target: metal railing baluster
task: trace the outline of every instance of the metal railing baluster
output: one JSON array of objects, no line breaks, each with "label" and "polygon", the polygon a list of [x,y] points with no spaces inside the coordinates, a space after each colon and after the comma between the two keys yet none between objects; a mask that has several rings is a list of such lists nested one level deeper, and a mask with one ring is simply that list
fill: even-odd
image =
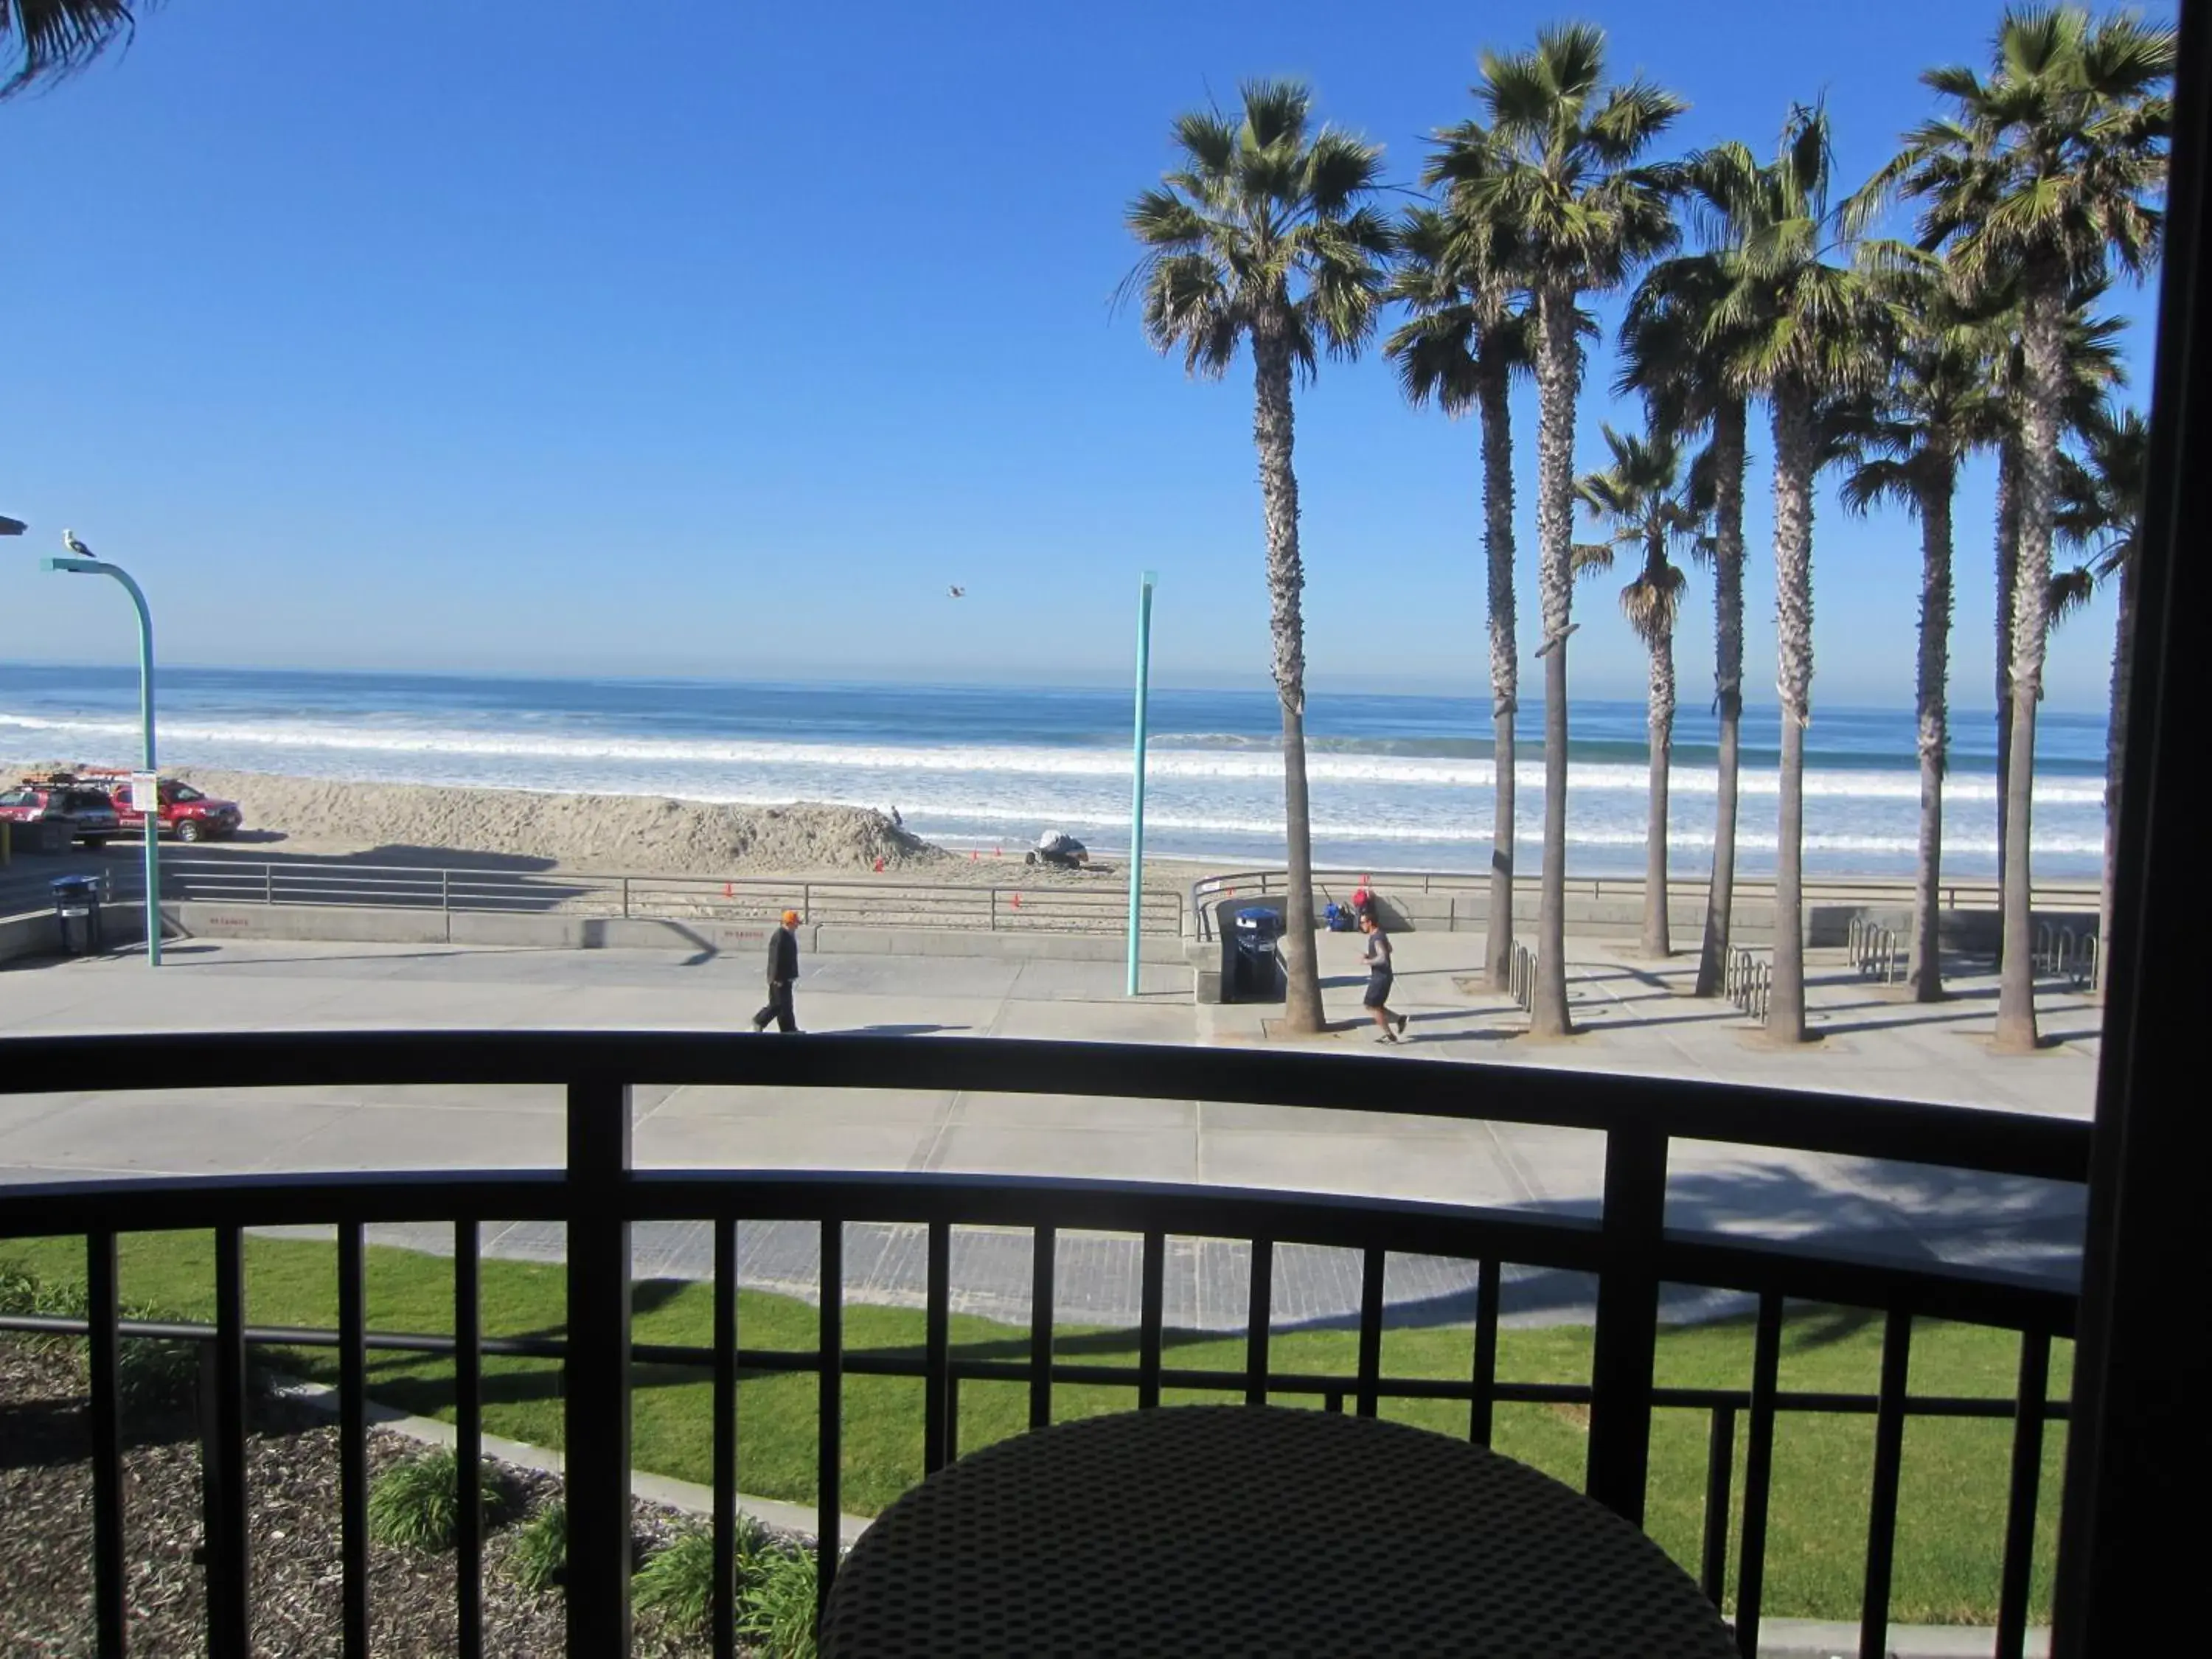
[{"label": "metal railing baluster", "polygon": [[720,1216],[714,1223],[712,1500],[712,1650],[715,1659],[735,1659],[737,1650],[737,1460],[738,1247],[738,1223],[732,1216]]},{"label": "metal railing baluster", "polygon": [[1162,1362],[1165,1234],[1156,1231],[1143,1234],[1140,1301],[1139,1353],[1138,1386],[1139,1408],[1152,1408],[1159,1404]]},{"label": "metal railing baluster", "polygon": [[924,1432],[924,1473],[933,1473],[949,1462],[949,1279],[950,1224],[944,1221],[933,1221],[927,1228]]},{"label": "metal railing baluster", "polygon": [[1363,1278],[1357,1359],[1358,1383],[1358,1413],[1370,1418],[1377,1415],[1387,1253],[1371,1246],[1363,1254]]},{"label": "metal railing baluster", "polygon": [[1783,1309],[1781,1296],[1770,1292],[1760,1297],[1755,1329],[1745,1466],[1745,1486],[1738,1568],[1735,1626],[1739,1654],[1745,1659],[1757,1659],[1763,1591],[1768,1510],[1771,1492]]},{"label": "metal railing baluster", "polygon": [[1268,1401],[1267,1375],[1272,1326],[1273,1241],[1260,1237],[1251,1242],[1248,1301],[1244,1403],[1262,1406]]},{"label": "metal railing baluster", "polygon": [[121,1450],[118,1325],[119,1305],[117,1235],[111,1230],[92,1232],[87,1238],[88,1382],[91,1440],[94,1528],[94,1600],[95,1637],[100,1659],[125,1659],[126,1637],[126,1565],[125,1557],[125,1502]]},{"label": "metal railing baluster", "polygon": [[457,1652],[460,1659],[480,1659],[483,1643],[483,1613],[482,1395],[480,1228],[476,1220],[465,1218],[455,1223],[453,1265],[455,1455],[459,1474],[456,1521],[456,1573]]},{"label": "metal railing baluster", "polygon": [[337,1284],[342,1638],[344,1659],[368,1659],[368,1575],[365,1267],[364,1229],[359,1222],[343,1224],[337,1232]]},{"label": "metal railing baluster", "polygon": [[1038,1226],[1032,1231],[1032,1271],[1030,1321],[1030,1426],[1034,1429],[1048,1426],[1052,1419],[1052,1363],[1057,1230],[1050,1226]]},{"label": "metal railing baluster", "polygon": [[1717,1406],[1711,1414],[1702,1544],[1700,1583],[1708,1598],[1719,1607],[1724,1597],[1732,1492],[1733,1461],[1736,1413],[1732,1404]]},{"label": "metal railing baluster", "polygon": [[630,1502],[631,1225],[629,1218],[632,1120],[628,1085],[596,1079],[568,1085],[566,1183],[568,1319],[572,1340],[563,1374],[569,1659],[593,1659],[629,1651],[631,1638],[630,1583],[633,1529]]},{"label": "metal railing baluster", "polygon": [[208,1638],[210,1659],[246,1659],[250,1650],[250,1530],[246,1509],[245,1297],[241,1230],[234,1224],[216,1229],[216,1336],[204,1352],[201,1375],[212,1396],[201,1401],[204,1424],[204,1468],[205,1565]]},{"label": "metal railing baluster", "polygon": [[817,1397],[817,1619],[833,1586],[841,1547],[842,1497],[842,1412],[844,1370],[843,1338],[843,1220],[834,1216],[822,1220],[820,1238],[819,1382]]},{"label": "metal railing baluster", "polygon": [[1657,1313],[1656,1261],[1662,1231],[1668,1152],[1668,1136],[1645,1127],[1613,1128],[1607,1136],[1602,1215],[1603,1267],[1600,1276],[1593,1357],[1593,1394],[1586,1486],[1589,1495],[1632,1522],[1641,1525],[1647,1476]]},{"label": "metal railing baluster", "polygon": [[2023,1659],[2035,1548],[2035,1528],[2043,1456],[2051,1340],[2046,1333],[2023,1334],[2015,1401],[2015,1424],[2010,1462],[2005,1535],[2000,1582],[1994,1659]]},{"label": "metal railing baluster", "polygon": [[1486,1257],[1478,1263],[1475,1323],[1471,1376],[1472,1396],[1469,1404],[1469,1440],[1487,1447],[1492,1443],[1502,1264]]},{"label": "metal railing baluster", "polygon": [[1883,1659],[1887,1652],[1899,1489],[1912,1320],[1910,1312],[1894,1308],[1888,1312],[1885,1324],[1860,1631],[1860,1659]]}]

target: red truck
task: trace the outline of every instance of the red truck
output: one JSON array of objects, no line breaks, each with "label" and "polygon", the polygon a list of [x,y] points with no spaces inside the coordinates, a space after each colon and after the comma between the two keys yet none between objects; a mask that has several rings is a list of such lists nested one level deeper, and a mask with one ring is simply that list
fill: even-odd
[{"label": "red truck", "polygon": [[[159,823],[161,834],[187,843],[228,837],[237,830],[242,821],[242,812],[235,803],[206,795],[191,785],[164,777],[159,781]],[[82,774],[84,781],[106,790],[113,804],[122,830],[143,832],[144,815],[132,800],[131,773],[120,769],[102,769]]]}]

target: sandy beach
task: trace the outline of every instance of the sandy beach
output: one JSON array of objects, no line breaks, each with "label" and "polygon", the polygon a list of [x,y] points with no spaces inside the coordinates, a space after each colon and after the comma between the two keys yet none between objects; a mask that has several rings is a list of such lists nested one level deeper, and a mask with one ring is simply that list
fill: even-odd
[{"label": "sandy beach", "polygon": [[[1021,845],[985,849],[975,857],[933,846],[872,809],[820,802],[755,806],[636,795],[571,793],[352,781],[185,766],[163,771],[207,793],[240,804],[245,825],[234,842],[204,844],[335,857],[373,856],[389,863],[464,866],[478,860],[528,860],[550,871],[727,877],[829,878],[878,872],[936,884],[988,885],[1006,882],[1013,866],[1025,886],[1122,886],[1127,869],[1118,859],[1074,871],[1024,866]],[[1184,860],[1147,860],[1146,889],[1183,888],[1217,866]],[[0,777],[66,769],[63,762],[0,760]]]}]

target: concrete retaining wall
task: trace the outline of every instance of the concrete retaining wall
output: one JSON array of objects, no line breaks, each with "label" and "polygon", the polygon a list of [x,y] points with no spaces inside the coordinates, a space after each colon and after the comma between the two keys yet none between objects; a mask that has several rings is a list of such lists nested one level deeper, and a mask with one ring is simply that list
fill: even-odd
[{"label": "concrete retaining wall", "polygon": [[[189,901],[163,907],[177,929],[198,938],[504,946],[554,949],[629,949],[764,955],[770,923],[583,917],[550,914],[465,912],[370,907],[259,905]],[[1126,959],[1126,941],[1114,936],[930,929],[890,929],[803,926],[798,930],[801,951],[807,953],[981,957],[1116,962]],[[1145,961],[1173,964],[1182,960],[1180,940],[1163,938],[1145,940]]]}]

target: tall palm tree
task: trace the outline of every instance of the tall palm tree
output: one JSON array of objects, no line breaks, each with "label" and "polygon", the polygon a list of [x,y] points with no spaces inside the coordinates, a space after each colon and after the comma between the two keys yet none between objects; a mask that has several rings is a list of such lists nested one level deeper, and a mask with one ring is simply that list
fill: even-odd
[{"label": "tall palm tree", "polygon": [[1686,436],[1710,430],[1710,440],[1693,464],[1692,477],[1703,507],[1712,518],[1711,534],[1697,549],[1713,570],[1716,644],[1714,711],[1718,723],[1714,851],[1694,995],[1716,996],[1723,990],[1731,927],[1739,793],[1743,641],[1743,528],[1748,413],[1746,397],[1727,372],[1731,343],[1713,326],[1712,313],[1729,289],[1717,250],[1733,246],[1741,232],[1728,221],[1725,201],[1701,186],[1699,162],[1694,158],[1684,169],[1686,183],[1707,225],[1709,251],[1660,262],[1638,285],[1621,324],[1616,392],[1643,395],[1651,424]]},{"label": "tall palm tree", "polygon": [[1407,399],[1419,407],[1432,399],[1455,418],[1474,409],[1480,433],[1493,732],[1494,810],[1486,962],[1491,989],[1510,988],[1514,930],[1515,766],[1518,680],[1510,387],[1514,376],[1528,372],[1529,321],[1486,225],[1458,223],[1433,208],[1419,208],[1405,216],[1390,296],[1407,303],[1413,314],[1385,343]]},{"label": "tall palm tree", "polygon": [[1768,401],[1773,448],[1778,678],[1782,732],[1772,979],[1766,1028],[1771,1039],[1794,1043],[1804,1038],[1802,847],[1803,733],[1811,716],[1813,489],[1816,474],[1833,453],[1823,433],[1826,403],[1875,391],[1887,372],[1889,312],[1878,294],[1873,248],[1858,244],[1853,223],[1830,198],[1833,167],[1830,124],[1818,106],[1793,110],[1774,161],[1761,166],[1740,143],[1705,151],[1696,164],[1741,234],[1720,257],[1729,290],[1711,313],[1710,338],[1728,341],[1727,371],[1736,386]]},{"label": "tall palm tree", "polygon": [[1241,117],[1211,110],[1185,113],[1174,125],[1179,164],[1130,204],[1126,222],[1146,251],[1122,291],[1140,293],[1145,335],[1163,355],[1180,349],[1191,375],[1221,378],[1249,341],[1255,371],[1255,434],[1264,506],[1274,679],[1281,709],[1285,801],[1287,1024],[1292,1031],[1317,1032],[1323,1025],[1315,940],[1310,812],[1304,727],[1305,694],[1297,488],[1293,465],[1293,381],[1315,374],[1321,352],[1351,357],[1372,333],[1394,239],[1390,223],[1371,204],[1381,167],[1380,148],[1312,121],[1310,89],[1293,81],[1254,81],[1241,88]]},{"label": "tall palm tree", "polygon": [[2117,824],[2137,594],[2136,559],[2147,485],[2149,429],[2139,411],[2106,409],[2082,427],[2081,459],[2068,458],[2061,470],[2057,530],[2063,538],[2085,550],[2085,561],[2067,580],[2054,584],[2052,600],[2054,620],[2086,599],[2090,584],[2112,579],[2118,583],[2118,602],[2108,723],[2105,803],[2106,823],[2100,908],[2099,961],[2109,960],[2114,888]]},{"label": "tall palm tree", "polygon": [[1916,702],[1921,800],[1909,981],[1915,1000],[1931,1003],[1942,996],[1939,928],[1944,779],[1947,767],[1948,639],[1953,605],[1953,504],[1960,467],[1966,455],[1994,434],[1988,368],[1994,347],[1987,318],[1966,313],[1952,298],[1947,279],[1936,270],[1915,270],[1895,277],[1893,298],[1906,315],[1888,385],[1871,405],[1861,446],[1868,453],[1850,472],[1841,492],[1846,507],[1861,514],[1885,499],[1907,507],[1921,525],[1922,567]]},{"label": "tall palm tree", "polygon": [[0,100],[40,82],[58,79],[87,65],[112,45],[128,40],[135,26],[135,13],[157,4],[159,0],[0,0]]},{"label": "tall palm tree", "polygon": [[[1978,297],[1976,308],[1988,311],[1989,330],[2007,343],[1990,361],[1997,450],[1996,568],[1994,616],[1998,866],[2002,883],[2008,816],[2004,786],[2012,751],[2012,680],[2020,532],[2016,489],[2022,438],[2017,408],[2027,374],[2021,337],[2021,308],[2017,282],[2004,281],[1995,293]],[[2063,430],[2079,435],[2101,414],[2109,392],[2126,383],[2116,342],[2127,325],[2125,318],[2094,313],[2110,284],[2101,274],[2093,280],[2075,284],[2065,325]]]},{"label": "tall palm tree", "polygon": [[1953,114],[1914,130],[1875,187],[1898,186],[1923,203],[1922,240],[1942,245],[1967,283],[2005,271],[2020,285],[2023,375],[2018,401],[2020,445],[2014,493],[2019,532],[2011,650],[2012,733],[2004,790],[2003,949],[1995,1038],[2000,1050],[2028,1051],[2038,1044],[2031,939],[2032,794],[2036,711],[2041,691],[2065,383],[2064,327],[2069,289],[2113,268],[2140,277],[2155,260],[2162,219],[2154,201],[2162,185],[2177,40],[2172,28],[2124,14],[2096,20],[2077,5],[2008,10],[1999,27],[1989,79],[1962,65],[1929,71],[1923,81],[1953,106]]},{"label": "tall palm tree", "polygon": [[1581,378],[1580,296],[1619,289],[1640,266],[1674,246],[1673,168],[1640,161],[1686,106],[1680,99],[1640,78],[1619,85],[1606,81],[1604,31],[1571,23],[1540,31],[1534,48],[1506,55],[1485,51],[1474,93],[1484,116],[1442,131],[1426,176],[1447,187],[1448,210],[1468,222],[1492,228],[1498,246],[1510,250],[1516,281],[1531,297],[1538,403],[1537,530],[1545,671],[1545,828],[1532,1032],[1563,1036],[1571,1029],[1565,976],[1565,878],[1568,732],[1566,644],[1571,628],[1575,418]]},{"label": "tall palm tree", "polygon": [[1702,520],[1682,477],[1680,455],[1674,433],[1657,426],[1645,438],[1621,434],[1608,425],[1602,430],[1613,465],[1579,480],[1577,494],[1593,518],[1610,525],[1613,532],[1604,542],[1577,544],[1574,556],[1578,574],[1611,569],[1619,547],[1633,549],[1640,560],[1636,575],[1621,591],[1622,611],[1650,654],[1650,684],[1647,715],[1650,778],[1643,950],[1650,957],[1671,955],[1668,909],[1668,794],[1672,731],[1677,698],[1672,636],[1686,577],[1668,557],[1674,542],[1695,536]]}]

